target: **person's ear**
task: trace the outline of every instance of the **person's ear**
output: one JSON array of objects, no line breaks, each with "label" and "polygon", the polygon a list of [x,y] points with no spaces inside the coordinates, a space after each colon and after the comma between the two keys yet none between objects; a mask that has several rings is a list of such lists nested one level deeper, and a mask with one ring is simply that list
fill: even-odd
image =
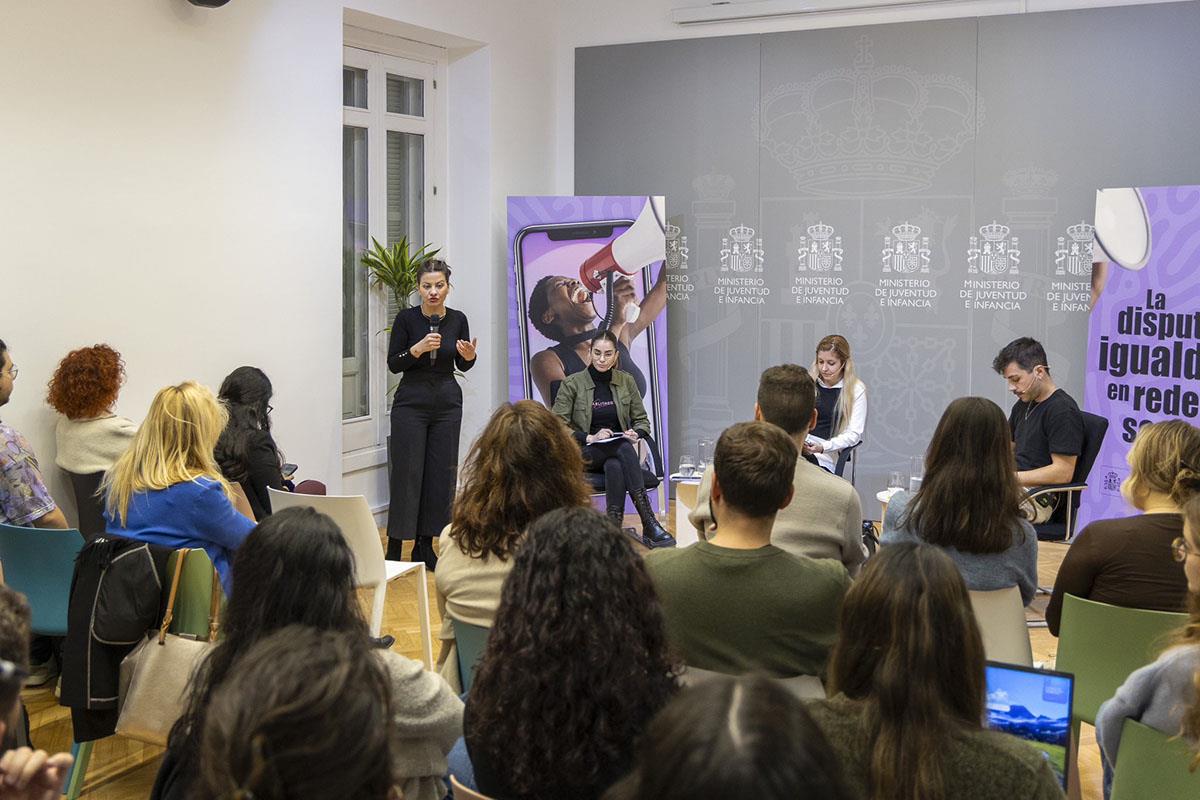
[{"label": "person's ear", "polygon": [[780,511],[790,505],[794,497],[795,491],[794,485],[790,485],[785,499],[779,507]]},{"label": "person's ear", "polygon": [[806,432],[810,432],[816,427],[818,420],[818,412],[815,407],[812,412],[811,418]]},{"label": "person's ear", "polygon": [[753,417],[754,421],[763,421],[763,418],[760,405],[756,401],[754,408],[754,413]]},{"label": "person's ear", "polygon": [[710,502],[722,501],[723,494],[715,470],[713,471],[710,493]]},{"label": "person's ear", "polygon": [[553,323],[556,319],[556,315],[552,310],[548,309],[542,314],[541,320],[544,324],[548,325]]}]

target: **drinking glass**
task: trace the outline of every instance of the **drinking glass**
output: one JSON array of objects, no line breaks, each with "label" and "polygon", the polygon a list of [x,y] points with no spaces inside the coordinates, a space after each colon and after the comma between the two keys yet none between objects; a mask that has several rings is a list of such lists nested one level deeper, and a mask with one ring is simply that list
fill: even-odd
[{"label": "drinking glass", "polygon": [[698,446],[698,455],[696,465],[697,470],[703,471],[711,462],[714,445],[712,439],[700,439]]},{"label": "drinking glass", "polygon": [[889,475],[887,489],[905,489],[908,485],[907,477],[900,471],[892,471]]},{"label": "drinking glass", "polygon": [[915,456],[910,459],[910,474],[908,486],[910,493],[915,493],[920,487],[922,482],[924,466],[922,456]]},{"label": "drinking glass", "polygon": [[683,454],[680,459],[678,472],[681,477],[688,478],[695,476],[695,463],[690,454]]}]

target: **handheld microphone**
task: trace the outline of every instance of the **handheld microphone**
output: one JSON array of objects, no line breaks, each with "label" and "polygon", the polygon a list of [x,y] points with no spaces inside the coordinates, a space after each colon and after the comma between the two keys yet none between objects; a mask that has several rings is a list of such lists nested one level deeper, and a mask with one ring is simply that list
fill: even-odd
[{"label": "handheld microphone", "polygon": [[[434,334],[438,333],[441,320],[441,316],[437,314],[433,314],[429,319],[430,323],[430,333]],[[436,363],[437,349],[430,351],[430,365],[432,366]]]}]

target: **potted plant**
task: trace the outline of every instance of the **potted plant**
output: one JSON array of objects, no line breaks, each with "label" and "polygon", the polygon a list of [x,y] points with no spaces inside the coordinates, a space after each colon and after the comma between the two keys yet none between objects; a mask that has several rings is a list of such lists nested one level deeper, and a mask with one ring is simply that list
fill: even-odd
[{"label": "potted plant", "polygon": [[397,311],[410,307],[412,295],[416,292],[420,266],[435,257],[440,249],[430,250],[428,243],[412,253],[409,239],[405,236],[389,247],[384,247],[372,236],[372,248],[364,251],[361,257],[361,262],[368,272],[372,287],[386,287]]}]

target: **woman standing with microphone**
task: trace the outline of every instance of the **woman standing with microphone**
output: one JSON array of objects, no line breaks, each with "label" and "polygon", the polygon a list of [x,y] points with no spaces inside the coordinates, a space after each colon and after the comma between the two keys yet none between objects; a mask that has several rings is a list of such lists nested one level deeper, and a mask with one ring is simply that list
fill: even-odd
[{"label": "woman standing with microphone", "polygon": [[395,393],[391,414],[391,469],[387,559],[400,560],[403,539],[414,539],[411,561],[422,560],[431,571],[438,561],[431,542],[448,523],[455,484],[462,413],[462,391],[453,375],[455,369],[465,372],[475,364],[477,340],[470,337],[467,317],[460,311],[444,306],[450,290],[451,269],[443,260],[433,259],[421,265],[417,281],[421,304],[398,312],[391,330],[387,359],[390,372],[405,374]]}]

